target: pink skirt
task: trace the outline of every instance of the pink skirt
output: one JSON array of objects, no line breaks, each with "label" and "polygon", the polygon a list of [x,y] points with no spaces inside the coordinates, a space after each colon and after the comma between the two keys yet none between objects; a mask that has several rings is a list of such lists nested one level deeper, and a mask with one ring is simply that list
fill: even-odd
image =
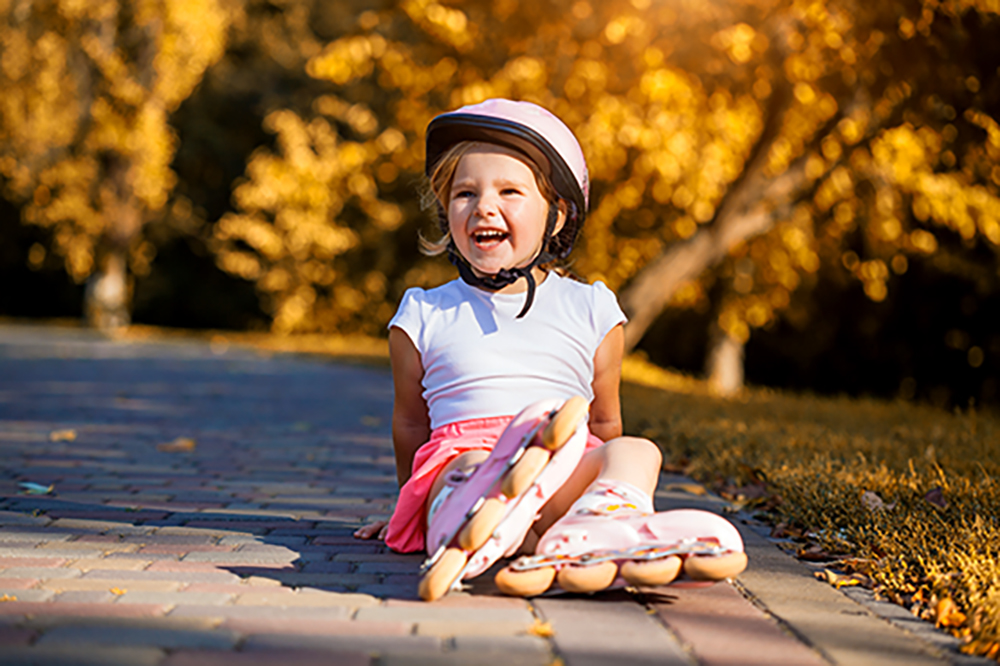
[{"label": "pink skirt", "polygon": [[[502,416],[467,420],[445,425],[432,431],[430,438],[415,454],[412,475],[401,489],[395,510],[389,522],[385,543],[393,550],[402,553],[422,551],[425,546],[427,500],[435,480],[445,466],[458,456],[469,451],[490,451],[508,424],[514,416]],[[602,446],[604,442],[589,432],[586,451]]]}]

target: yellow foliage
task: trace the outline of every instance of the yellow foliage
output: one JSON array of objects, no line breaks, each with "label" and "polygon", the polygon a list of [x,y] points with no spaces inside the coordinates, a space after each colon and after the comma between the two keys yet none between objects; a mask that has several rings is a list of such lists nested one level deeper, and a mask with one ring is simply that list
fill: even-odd
[{"label": "yellow foliage", "polygon": [[335,128],[322,116],[307,122],[288,109],[269,114],[264,126],[277,135],[278,154],[259,148],[247,163],[247,178],[234,189],[234,199],[241,212],[224,216],[214,227],[215,252],[221,269],[257,283],[273,316],[275,332],[284,333],[342,329],[373,300],[385,297],[384,277],[377,273],[361,276],[364,287],[359,289],[337,280],[349,271],[337,269],[341,256],[360,245],[360,233],[340,219],[346,208],[354,205],[380,230],[391,231],[400,225],[403,214],[397,205],[378,199],[378,187],[370,174],[376,162],[405,147],[395,132],[377,133],[377,121],[365,106],[350,104],[328,95],[316,107],[373,137],[362,143],[342,140]]},{"label": "yellow foliage", "polygon": [[232,12],[217,0],[103,0],[99,2],[54,1],[0,6],[0,42],[3,46],[0,67],[0,175],[6,179],[7,196],[26,201],[22,211],[25,222],[53,228],[54,251],[64,258],[67,271],[78,282],[91,274],[102,243],[130,249],[143,271],[141,228],[148,216],[164,207],[177,179],[169,166],[176,151],[176,138],[167,118],[191,93],[208,67],[221,57]]},{"label": "yellow foliage", "polygon": [[[856,253],[858,266],[900,266],[899,257],[937,253],[941,233],[1000,248],[1000,125],[980,108],[961,101],[989,89],[983,72],[964,71],[965,59],[953,65],[961,96],[935,80],[913,81],[901,73],[900,44],[927,60],[933,21],[973,12],[997,13],[988,0],[936,3],[890,16],[879,6],[860,8],[835,0],[799,0],[781,5],[751,2],[721,7],[693,0],[675,2],[559,0],[555,3],[407,0],[381,9],[359,0],[342,4],[356,20],[325,46],[309,28],[309,8],[299,0],[282,3],[293,37],[282,42],[274,25],[264,20],[258,40],[269,56],[284,63],[308,55],[306,72],[324,86],[309,110],[276,109],[264,121],[278,147],[253,153],[233,194],[236,210],[220,219],[213,230],[220,267],[256,282],[279,331],[380,330],[409,280],[440,281],[453,273],[411,256],[416,230],[435,223],[418,215],[414,187],[421,173],[425,124],[437,113],[495,95],[535,101],[552,109],[577,132],[591,168],[592,208],[572,270],[622,290],[671,244],[714,238],[719,216],[758,204],[770,221],[746,251],[725,249],[723,266],[673,303],[704,307],[709,284],[722,276],[726,286],[716,314],[739,339],[770,323],[814,284],[821,265],[840,266],[846,252]],[[220,0],[49,0],[29,4],[29,21],[14,17],[16,3],[0,3],[0,173],[10,196],[25,202],[24,220],[53,229],[54,248],[78,281],[100,264],[102,242],[127,244],[134,271],[147,271],[155,252],[140,235],[143,222],[167,207],[176,179],[170,168],[179,141],[168,119],[221,54],[233,15]],[[799,183],[760,200],[727,203],[745,176],[757,177],[758,196],[784,178]],[[851,269],[872,299],[888,298],[892,277],[867,277]],[[138,57],[131,44],[142,44],[148,57]]]}]

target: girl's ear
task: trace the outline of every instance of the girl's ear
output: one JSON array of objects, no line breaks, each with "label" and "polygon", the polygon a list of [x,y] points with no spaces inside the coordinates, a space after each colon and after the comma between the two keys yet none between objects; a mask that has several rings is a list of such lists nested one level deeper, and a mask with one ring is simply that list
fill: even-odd
[{"label": "girl's ear", "polygon": [[562,230],[566,222],[568,213],[568,207],[566,201],[560,198],[556,203],[558,211],[557,219],[552,234],[553,238]]}]

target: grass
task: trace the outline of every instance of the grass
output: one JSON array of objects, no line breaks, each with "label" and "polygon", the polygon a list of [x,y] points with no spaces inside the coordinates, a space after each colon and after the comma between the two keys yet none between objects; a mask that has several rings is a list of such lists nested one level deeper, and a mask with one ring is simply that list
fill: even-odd
[{"label": "grass", "polygon": [[1000,424],[995,415],[968,411],[954,414],[911,403],[842,398],[823,398],[756,389],[730,400],[713,397],[703,382],[669,373],[631,357],[624,367],[623,407],[627,431],[653,438],[664,449],[666,465],[688,474],[771,521],[777,534],[797,538],[799,556],[830,562],[831,582],[865,582],[882,595],[963,639],[963,652],[1000,659]]}]

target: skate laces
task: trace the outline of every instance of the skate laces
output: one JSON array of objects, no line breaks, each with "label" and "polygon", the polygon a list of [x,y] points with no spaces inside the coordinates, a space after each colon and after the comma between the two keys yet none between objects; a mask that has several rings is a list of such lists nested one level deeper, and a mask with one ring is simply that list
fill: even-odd
[{"label": "skate laces", "polygon": [[621,481],[598,481],[576,501],[570,509],[570,514],[581,514],[604,515],[611,517],[619,515],[623,517],[638,514],[650,514],[654,512],[651,499],[643,491],[631,484]]}]

